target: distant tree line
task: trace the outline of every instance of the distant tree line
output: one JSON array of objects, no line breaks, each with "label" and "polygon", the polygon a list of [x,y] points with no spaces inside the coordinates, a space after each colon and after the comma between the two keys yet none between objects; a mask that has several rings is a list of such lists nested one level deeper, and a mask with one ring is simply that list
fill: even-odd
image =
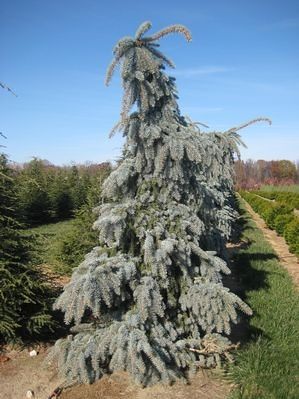
[{"label": "distant tree line", "polygon": [[267,161],[263,160],[254,161],[250,159],[245,161],[238,161],[235,163],[236,183],[237,189],[256,189],[263,185],[287,185],[299,183],[299,162],[295,163],[288,160]]},{"label": "distant tree line", "polygon": [[65,166],[56,166],[46,161],[36,158],[22,165],[16,164],[12,166],[14,178],[16,184],[18,203],[18,214],[19,220],[27,226],[35,226],[47,223],[59,221],[73,217],[75,213],[87,202],[90,191],[96,186],[101,184],[110,171],[111,167],[109,163],[79,165]]}]

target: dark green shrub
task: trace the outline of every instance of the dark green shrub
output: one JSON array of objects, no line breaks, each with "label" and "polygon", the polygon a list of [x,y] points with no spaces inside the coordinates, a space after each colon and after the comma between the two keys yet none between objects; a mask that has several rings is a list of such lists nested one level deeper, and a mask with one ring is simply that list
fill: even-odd
[{"label": "dark green shrub", "polygon": [[275,205],[270,206],[263,212],[262,216],[265,220],[267,224],[271,229],[275,229],[275,220],[277,216],[282,215],[292,214],[293,212],[291,208],[285,205],[273,204]]},{"label": "dark green shrub", "polygon": [[293,219],[293,215],[291,214],[285,214],[281,215],[281,214],[277,216],[276,217],[274,220],[274,227],[277,232],[279,235],[283,235],[285,228]]},{"label": "dark green shrub", "polygon": [[283,235],[289,246],[290,251],[297,255],[299,258],[299,219],[295,215],[293,211],[293,207],[288,204],[289,203],[282,204],[278,202],[271,202],[258,196],[253,192],[239,191],[239,194],[250,204],[254,211],[258,213],[265,221],[269,227],[276,230],[278,234]]},{"label": "dark green shrub", "polygon": [[295,253],[298,257],[299,255],[299,220],[298,218],[294,218],[285,228],[284,233],[284,237],[290,248],[291,252]]}]

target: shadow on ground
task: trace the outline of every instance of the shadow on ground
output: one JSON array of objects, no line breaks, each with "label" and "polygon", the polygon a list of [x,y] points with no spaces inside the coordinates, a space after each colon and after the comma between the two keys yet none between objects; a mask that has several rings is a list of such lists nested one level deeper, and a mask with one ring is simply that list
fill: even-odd
[{"label": "shadow on ground", "polygon": [[[260,290],[268,288],[267,275],[267,271],[258,270],[254,265],[256,262],[277,259],[279,258],[273,253],[262,253],[248,250],[253,242],[253,241],[243,237],[242,232],[245,230],[255,230],[249,223],[250,218],[246,212],[242,209],[238,209],[240,217],[236,222],[233,238],[227,249],[230,267],[232,272],[231,276],[226,276],[223,280],[224,285],[246,302],[247,296],[249,292]],[[256,341],[257,337],[261,336],[266,337],[264,331],[249,324],[250,316],[242,315],[239,323],[232,326],[232,330],[230,338],[233,343],[240,343],[241,346],[252,341]],[[255,314],[258,315],[258,310],[255,310]]]}]

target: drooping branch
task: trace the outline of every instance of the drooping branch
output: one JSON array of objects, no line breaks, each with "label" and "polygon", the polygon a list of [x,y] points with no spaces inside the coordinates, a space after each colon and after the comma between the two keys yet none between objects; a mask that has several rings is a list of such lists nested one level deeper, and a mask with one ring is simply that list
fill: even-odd
[{"label": "drooping branch", "polygon": [[145,21],[139,26],[136,32],[135,37],[136,40],[140,40],[143,35],[152,27],[152,25],[150,21]]},{"label": "drooping branch", "polygon": [[150,42],[158,40],[163,37],[172,33],[178,33],[183,34],[188,42],[190,42],[192,39],[191,33],[185,26],[178,24],[174,24],[176,25],[172,25],[159,31],[155,34],[150,37],[145,39],[146,41]]},{"label": "drooping branch", "polygon": [[187,115],[186,114],[185,118],[188,122],[189,126],[190,126],[194,128],[200,132],[200,129],[199,129],[198,125],[202,126],[208,129],[209,129],[209,126],[201,122],[197,121],[192,121],[192,119]]},{"label": "drooping branch", "polygon": [[16,97],[17,97],[17,95],[11,88],[4,84],[5,83],[0,82],[0,86],[4,89],[5,89],[10,92]]},{"label": "drooping branch", "polygon": [[123,130],[124,127],[126,122],[130,119],[128,118],[124,119],[126,120],[121,120],[116,124],[114,125],[109,134],[109,138],[111,138],[119,131]]},{"label": "drooping branch", "polygon": [[162,60],[170,67],[173,68],[175,68],[175,65],[172,60],[171,60],[163,54],[163,53],[156,49],[152,47],[152,43],[150,48],[149,46],[148,48],[151,52],[153,55]]},{"label": "drooping branch", "polygon": [[110,64],[107,70],[105,80],[105,85],[108,86],[112,78],[114,71],[120,60],[118,58],[114,58]]},{"label": "drooping branch", "polygon": [[260,117],[255,119],[254,119],[241,125],[237,127],[234,127],[225,132],[226,133],[236,132],[251,125],[261,121],[264,121],[269,123],[270,126],[272,123],[271,119],[264,117]]}]

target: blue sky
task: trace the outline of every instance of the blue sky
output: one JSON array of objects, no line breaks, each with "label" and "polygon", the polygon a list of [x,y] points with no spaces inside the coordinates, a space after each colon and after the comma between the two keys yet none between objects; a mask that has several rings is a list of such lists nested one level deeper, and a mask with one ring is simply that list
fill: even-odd
[{"label": "blue sky", "polygon": [[179,102],[182,114],[209,125],[212,130],[224,130],[258,116],[267,116],[273,120],[273,126],[259,124],[242,131],[242,136],[249,149],[241,152],[244,159],[299,159],[299,1],[243,0],[125,1],[85,0],[0,0],[0,43],[1,49],[0,80],[8,85],[18,94],[17,98],[4,90],[0,90],[0,129],[8,138],[5,151],[13,161],[24,162],[36,156],[58,164],[89,161],[98,162],[116,159],[120,153],[123,141],[121,135],[117,135],[112,139],[108,139],[110,129],[118,120],[122,92],[117,71],[108,89],[103,83],[106,69],[112,57],[112,48],[119,38],[133,34],[140,23],[146,20],[153,21],[153,32],[173,23],[182,23],[192,31],[193,41],[187,44],[181,36],[170,36],[161,40],[161,50],[175,62],[177,68],[170,73],[176,77],[180,97]]}]

